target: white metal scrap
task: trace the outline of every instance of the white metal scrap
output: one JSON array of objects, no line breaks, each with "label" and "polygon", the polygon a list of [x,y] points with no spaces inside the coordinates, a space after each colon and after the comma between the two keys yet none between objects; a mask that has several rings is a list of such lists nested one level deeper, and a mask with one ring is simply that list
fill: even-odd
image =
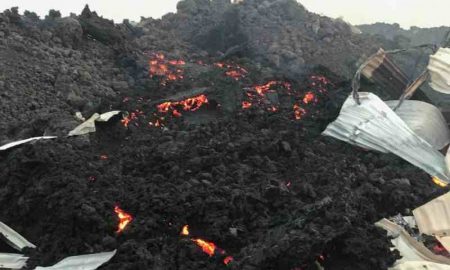
[{"label": "white metal scrap", "polygon": [[450,48],[440,48],[435,54],[430,56],[430,62],[429,60],[428,70],[431,76],[430,86],[436,91],[447,94],[450,94]]},{"label": "white metal scrap", "polygon": [[21,145],[30,142],[39,140],[43,140],[54,139],[58,137],[52,136],[42,136],[40,137],[35,137],[23,140],[13,142],[0,146],[0,151],[2,151]]},{"label": "white metal scrap", "polygon": [[[5,238],[10,246],[20,251],[26,247],[33,248],[37,247],[31,243],[18,233],[4,223],[0,222],[0,232]],[[26,264],[28,258],[21,254],[0,253],[0,268],[13,269],[19,269],[23,268]]]},{"label": "white metal scrap", "polygon": [[101,114],[95,113],[87,120],[69,132],[68,136],[77,136],[95,132],[96,130],[95,122],[105,122],[109,121],[112,117],[122,113],[121,111],[112,111]]},{"label": "white metal scrap", "polygon": [[62,260],[56,264],[52,266],[48,267],[41,267],[39,266],[34,269],[37,270],[94,270],[110,260],[116,253],[116,249],[115,251],[84,255],[68,257]]},{"label": "white metal scrap", "polygon": [[386,153],[392,153],[402,158],[433,176],[439,177],[443,181],[450,182],[448,171],[444,155],[437,150],[429,143],[416,134],[390,107],[377,96],[371,93],[365,92],[360,92],[360,106],[350,95],[347,99],[342,108],[339,117],[332,123],[327,128],[322,135],[330,136],[358,146]]},{"label": "white metal scrap", "polygon": [[29,258],[21,254],[1,253],[0,254],[0,268],[3,269],[22,269],[25,265],[26,267],[26,263]]},{"label": "white metal scrap", "polygon": [[20,251],[24,248],[27,247],[32,248],[36,248],[36,246],[35,245],[31,243],[18,233],[4,223],[0,222],[0,234],[2,234],[6,239],[11,246],[16,249]]},{"label": "white metal scrap", "polygon": [[[441,111],[435,106],[425,102],[414,100],[405,100],[400,107],[395,110],[395,112],[407,125],[417,135],[432,145],[437,150],[442,149],[450,143],[450,134],[447,123]],[[399,101],[397,100],[384,101],[392,110],[398,105]]]}]

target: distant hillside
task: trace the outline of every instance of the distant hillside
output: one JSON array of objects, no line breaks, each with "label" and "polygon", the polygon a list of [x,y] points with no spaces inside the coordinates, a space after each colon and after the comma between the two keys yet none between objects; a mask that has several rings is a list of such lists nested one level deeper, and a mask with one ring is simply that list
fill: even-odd
[{"label": "distant hillside", "polygon": [[442,41],[445,40],[450,30],[450,27],[444,27],[446,26],[431,28],[424,28],[412,27],[408,30],[402,28],[397,24],[375,23],[377,24],[365,25],[361,25],[357,26],[363,33],[382,36],[387,39],[393,41],[397,41],[400,45],[411,46],[433,43],[431,44],[441,44]]}]

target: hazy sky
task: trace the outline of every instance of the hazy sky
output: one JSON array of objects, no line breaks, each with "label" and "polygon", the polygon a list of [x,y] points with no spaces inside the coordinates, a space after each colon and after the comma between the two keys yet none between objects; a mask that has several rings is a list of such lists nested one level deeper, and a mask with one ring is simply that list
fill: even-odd
[{"label": "hazy sky", "polygon": [[[397,22],[404,27],[408,28],[412,25],[424,27],[439,26],[443,25],[450,26],[450,18],[449,14],[450,6],[450,0],[300,0],[309,10],[314,12],[332,17],[342,17],[353,24],[372,23],[381,21],[391,23]],[[35,11],[39,15],[43,17],[47,14],[49,9],[53,9],[60,10],[64,16],[72,12],[79,14],[86,3],[89,4],[92,10],[96,10],[99,14],[107,18],[111,18],[120,23],[125,18],[129,18],[130,20],[139,21],[141,16],[148,17],[160,17],[166,13],[175,11],[178,0],[67,0],[0,0],[0,11],[15,6],[19,6],[21,13],[25,10]]]}]

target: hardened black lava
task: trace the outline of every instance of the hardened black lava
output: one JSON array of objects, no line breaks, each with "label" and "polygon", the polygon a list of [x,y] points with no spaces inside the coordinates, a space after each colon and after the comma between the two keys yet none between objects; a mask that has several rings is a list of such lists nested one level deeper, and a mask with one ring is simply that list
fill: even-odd
[{"label": "hardened black lava", "polygon": [[[325,18],[316,22],[318,17],[294,5],[296,1],[246,1],[242,8],[250,13],[240,28],[223,29],[224,23],[237,16],[235,7],[225,1],[211,1],[208,8],[202,9],[202,1],[186,0],[179,5],[179,12],[158,20],[146,19],[137,25],[127,22],[117,25],[86,9],[81,15],[62,19],[54,10],[42,21],[29,12],[22,16],[13,9],[0,14],[0,103],[1,107],[0,142],[6,142],[41,135],[59,135],[58,139],[27,144],[0,153],[0,219],[38,247],[24,251],[30,258],[27,268],[52,265],[66,257],[117,249],[117,254],[99,270],[138,269],[172,270],[179,269],[309,270],[321,265],[328,269],[388,269],[398,257],[384,231],[373,226],[376,221],[399,213],[409,215],[414,208],[445,192],[432,183],[427,174],[396,157],[365,150],[320,135],[328,123],[336,118],[343,101],[350,91],[348,79],[331,73],[349,64],[321,53],[334,46],[331,41],[348,42],[348,48],[361,52],[365,48],[341,22]],[[67,132],[80,123],[74,116],[79,111],[84,117],[120,108],[129,114],[126,122],[119,117],[97,125],[97,132],[79,137],[66,137]],[[284,10],[289,14],[282,21],[270,20],[285,30],[284,35],[266,37],[279,45],[268,48],[251,41],[258,20],[281,14]],[[208,102],[189,109],[180,104],[157,108],[158,103],[178,101],[174,97],[188,97],[206,95]],[[132,216],[132,221],[119,233],[116,206]],[[222,18],[204,31],[183,31],[211,17]],[[210,256],[198,246],[199,239],[216,245],[214,256]],[[298,36],[293,42],[305,41],[307,48],[285,43],[289,36]],[[301,16],[306,28],[297,28],[296,16]],[[273,89],[266,93],[263,86],[272,81]],[[171,77],[164,73],[166,62],[172,70]],[[189,235],[182,235],[184,225],[189,225]],[[222,33],[224,38],[217,41],[213,33]],[[12,251],[0,244],[0,251]],[[304,50],[304,57],[293,54]],[[228,11],[219,16],[218,10]]]}]

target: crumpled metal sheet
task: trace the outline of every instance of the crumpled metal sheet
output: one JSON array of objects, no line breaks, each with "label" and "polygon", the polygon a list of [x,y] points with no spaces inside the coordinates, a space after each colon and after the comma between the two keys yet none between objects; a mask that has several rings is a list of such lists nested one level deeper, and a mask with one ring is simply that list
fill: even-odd
[{"label": "crumpled metal sheet", "polygon": [[450,48],[440,48],[435,54],[430,56],[429,64],[427,68],[430,74],[431,78],[430,84],[431,88],[438,92],[444,93],[446,94],[450,94]]},{"label": "crumpled metal sheet", "polygon": [[419,242],[408,234],[402,227],[386,219],[383,219],[378,222],[375,225],[386,230],[389,236],[394,237],[391,241],[395,249],[399,251],[402,258],[396,262],[393,269],[397,266],[407,262],[418,261],[423,261],[441,264],[450,264],[450,259],[440,255],[436,255],[426,248],[423,244]]},{"label": "crumpled metal sheet", "polygon": [[450,265],[434,263],[425,261],[409,261],[394,266],[394,267],[390,268],[390,270],[450,270]]},{"label": "crumpled metal sheet", "polygon": [[84,135],[90,133],[92,133],[96,131],[95,122],[105,122],[109,121],[112,117],[122,113],[122,111],[111,111],[106,113],[100,114],[96,113],[92,115],[89,119],[84,122],[71,131],[69,132],[68,136],[77,136]]},{"label": "crumpled metal sheet", "polygon": [[4,223],[0,222],[0,234],[2,234],[6,239],[11,246],[12,247],[20,251],[24,248],[27,247],[32,248],[36,248],[36,246],[27,240],[22,236]]},{"label": "crumpled metal sheet", "polygon": [[424,234],[440,236],[450,236],[450,192],[449,192],[413,210],[413,214],[420,232]]},{"label": "crumpled metal sheet", "polygon": [[34,141],[41,140],[54,139],[58,137],[52,136],[42,136],[40,137],[35,137],[23,140],[12,142],[4,145],[0,147],[0,151],[3,151],[20,145]]},{"label": "crumpled metal sheet", "polygon": [[[439,109],[433,105],[425,102],[414,100],[405,100],[400,107],[395,110],[395,112],[408,126],[417,135],[432,145],[437,150],[442,149],[450,143],[450,134],[446,120]],[[398,105],[399,101],[397,100],[384,101],[392,110]]]},{"label": "crumpled metal sheet", "polygon": [[402,119],[377,96],[371,93],[365,92],[359,92],[361,105],[358,105],[351,95],[348,97],[341,110],[339,117],[332,123],[330,123],[322,135],[330,136],[357,146],[386,153],[392,153],[402,158],[431,175],[437,177],[443,181],[450,182],[445,157],[429,143],[414,133]]},{"label": "crumpled metal sheet", "polygon": [[25,255],[18,254],[4,253],[0,253],[0,268],[3,269],[21,269],[25,266],[28,259],[28,257],[23,256]]},{"label": "crumpled metal sheet", "polygon": [[37,270],[94,270],[110,260],[116,253],[116,249],[115,251],[84,255],[68,257],[62,260],[56,264],[52,266],[48,267],[41,267],[39,266],[34,269]]}]

